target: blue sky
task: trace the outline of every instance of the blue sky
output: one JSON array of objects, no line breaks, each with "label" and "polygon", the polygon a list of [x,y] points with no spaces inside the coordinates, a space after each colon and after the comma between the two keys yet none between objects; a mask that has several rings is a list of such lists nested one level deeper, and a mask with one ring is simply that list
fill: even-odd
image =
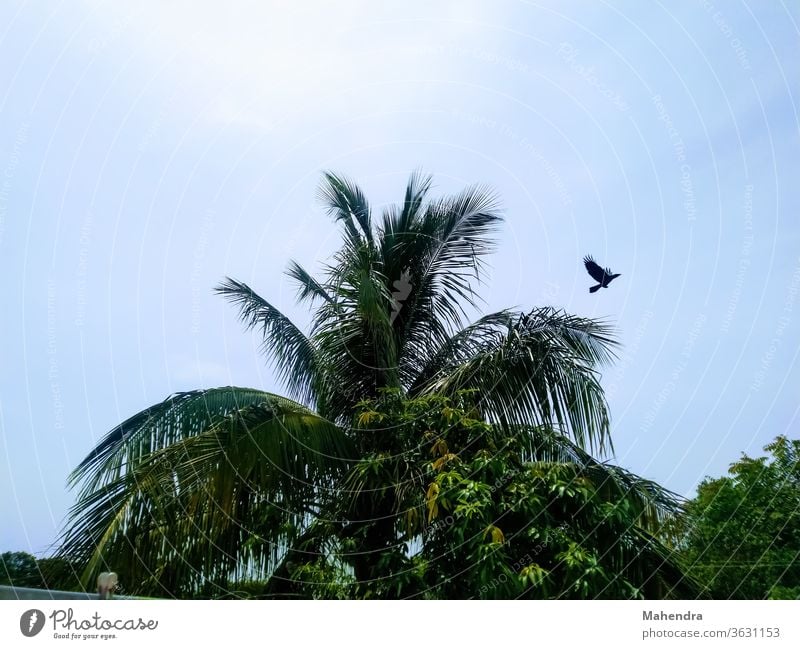
[{"label": "blue sky", "polygon": [[[409,172],[418,166],[435,175],[437,190],[445,194],[477,181],[493,186],[503,198],[507,221],[485,286],[486,310],[552,304],[577,314],[611,319],[624,345],[617,365],[604,369],[618,463],[689,496],[703,476],[722,474],[743,450],[754,455],[778,433],[798,437],[800,303],[800,107],[800,11],[794,2],[579,2],[412,2],[272,3],[148,2],[5,2],[0,7],[0,269],[4,307],[0,351],[0,550],[43,552],[53,540],[74,497],[65,487],[67,474],[103,434],[121,420],[176,391],[229,384],[279,389],[258,353],[258,338],[242,331],[233,309],[210,292],[225,274],[246,281],[302,323],[308,322],[282,272],[290,258],[315,268],[337,247],[337,231],[314,197],[322,169],[333,169],[359,180],[376,206],[398,200]],[[580,258],[588,252],[623,276],[594,295]]]}]

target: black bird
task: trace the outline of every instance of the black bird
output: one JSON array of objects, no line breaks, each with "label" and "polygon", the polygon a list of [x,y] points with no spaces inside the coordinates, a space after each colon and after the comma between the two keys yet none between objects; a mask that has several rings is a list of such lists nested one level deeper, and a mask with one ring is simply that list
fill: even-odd
[{"label": "black bird", "polygon": [[590,287],[589,292],[594,293],[602,287],[607,288],[609,283],[614,279],[620,276],[622,274],[612,274],[611,270],[608,268],[603,269],[595,262],[591,256],[587,255],[584,259],[585,266],[588,273],[595,281],[600,282],[595,286]]}]

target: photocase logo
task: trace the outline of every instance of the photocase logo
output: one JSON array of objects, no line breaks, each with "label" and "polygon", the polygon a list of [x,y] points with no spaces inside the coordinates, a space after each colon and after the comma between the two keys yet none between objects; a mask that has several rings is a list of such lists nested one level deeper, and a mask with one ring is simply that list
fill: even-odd
[{"label": "photocase logo", "polygon": [[413,289],[413,285],[410,281],[411,275],[409,269],[405,269],[402,273],[400,279],[392,282],[395,289],[392,293],[392,312],[390,316],[390,324],[393,324],[403,306],[402,302],[408,298]]},{"label": "photocase logo", "polygon": [[35,609],[31,609],[24,612],[20,618],[20,629],[23,635],[27,637],[31,637],[35,636],[43,629],[45,622],[45,615],[41,610]]}]

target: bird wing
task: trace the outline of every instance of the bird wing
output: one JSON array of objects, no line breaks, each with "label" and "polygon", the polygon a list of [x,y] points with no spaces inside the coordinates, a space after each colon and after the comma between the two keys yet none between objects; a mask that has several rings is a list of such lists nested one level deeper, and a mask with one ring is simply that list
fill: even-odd
[{"label": "bird wing", "polygon": [[586,256],[584,259],[584,263],[587,271],[590,276],[596,281],[602,283],[604,276],[604,272],[602,268],[595,262],[591,256]]}]

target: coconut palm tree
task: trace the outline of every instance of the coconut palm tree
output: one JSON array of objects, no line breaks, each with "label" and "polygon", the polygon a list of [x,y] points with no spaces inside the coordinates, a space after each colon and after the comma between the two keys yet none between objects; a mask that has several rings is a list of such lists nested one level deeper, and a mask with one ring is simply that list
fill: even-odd
[{"label": "coconut palm tree", "polygon": [[[123,581],[141,593],[185,595],[201,593],[210,582],[221,588],[248,580],[266,580],[286,573],[286,558],[307,546],[312,531],[336,518],[326,503],[352,481],[352,469],[365,457],[387,447],[388,432],[367,436],[353,424],[365,404],[389,390],[409,399],[472,394],[477,418],[497,428],[522,431],[533,438],[541,430],[557,431],[569,457],[611,450],[608,410],[597,369],[613,358],[615,342],[608,324],[541,307],[525,312],[503,310],[467,323],[467,310],[480,306],[475,290],[502,219],[494,193],[478,185],[446,198],[430,199],[431,178],[415,172],[407,184],[403,201],[375,215],[361,189],[346,178],[326,172],[320,190],[321,199],[341,228],[342,246],[317,279],[294,261],[286,272],[298,287],[298,299],[312,310],[313,320],[306,333],[245,283],[227,277],[215,290],[237,307],[243,324],[263,335],[263,348],[288,396],[240,387],[222,387],[175,394],[111,429],[71,474],[70,483],[81,488],[61,540],[61,553],[84,564],[86,578],[107,565],[123,574]],[[393,533],[390,513],[377,506],[363,522],[354,559],[342,567],[360,581],[375,575],[381,549]],[[630,481],[625,488],[660,513],[676,505],[669,493]],[[354,529],[351,521],[339,521],[339,530]]]}]

